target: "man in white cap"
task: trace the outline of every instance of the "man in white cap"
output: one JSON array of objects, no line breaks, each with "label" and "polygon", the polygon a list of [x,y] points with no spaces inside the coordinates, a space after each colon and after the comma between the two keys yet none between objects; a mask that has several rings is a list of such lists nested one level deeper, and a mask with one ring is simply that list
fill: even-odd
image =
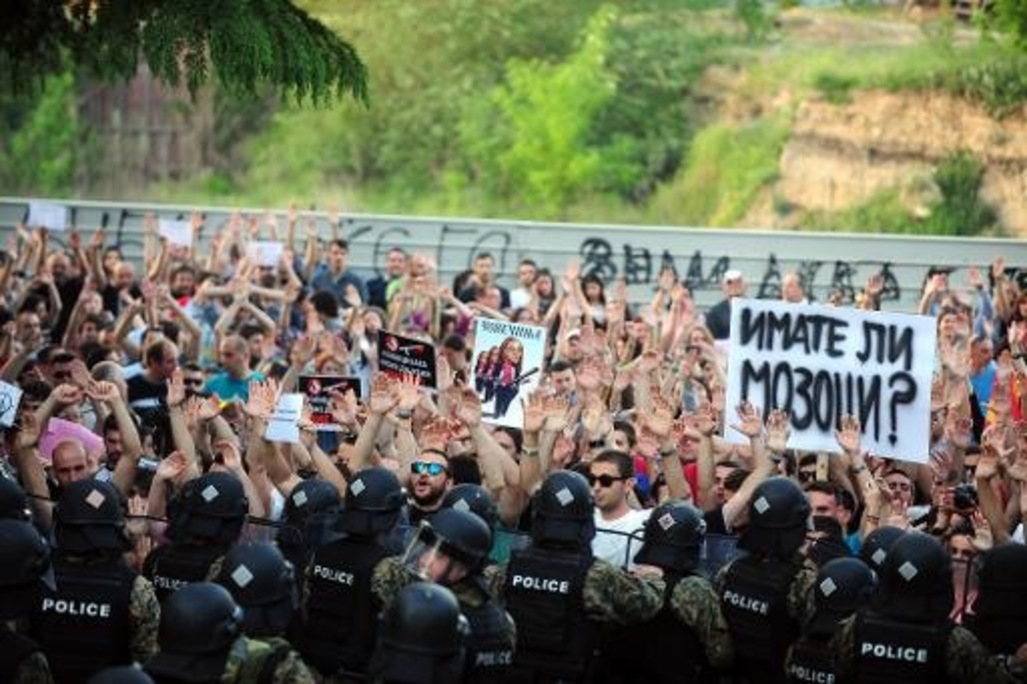
[{"label": "man in white cap", "polygon": [[726,297],[710,308],[706,315],[706,324],[715,340],[727,340],[730,336],[731,299],[745,294],[746,286],[742,272],[738,270],[732,269],[725,272],[722,281],[722,289]]}]

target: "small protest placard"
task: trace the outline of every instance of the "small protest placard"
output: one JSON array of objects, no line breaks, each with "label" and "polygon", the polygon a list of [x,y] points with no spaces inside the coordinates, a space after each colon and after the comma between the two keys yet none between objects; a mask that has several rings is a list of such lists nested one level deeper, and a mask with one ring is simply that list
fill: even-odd
[{"label": "small protest placard", "polygon": [[29,205],[28,227],[34,227],[39,226],[51,231],[63,232],[67,229],[68,211],[66,206],[54,203],[33,201]]},{"label": "small protest placard", "polygon": [[435,349],[430,343],[385,331],[379,330],[378,349],[379,369],[388,375],[401,378],[404,374],[411,374],[421,378],[421,386],[434,389],[437,385],[436,372]]},{"label": "small protest placard", "polygon": [[268,267],[276,267],[281,259],[284,251],[284,243],[273,241],[252,241],[248,244],[247,251],[247,255],[251,262],[259,266]]},{"label": "small protest placard", "polygon": [[333,394],[342,393],[352,389],[358,399],[361,395],[361,385],[360,378],[355,377],[328,375],[301,375],[299,379],[299,390],[304,395],[311,410],[310,418],[319,431],[340,431],[340,426],[333,420],[330,407]]},{"label": "small protest placard", "polygon": [[270,442],[299,443],[299,423],[302,413],[304,395],[299,393],[289,393],[280,395],[275,410],[268,422],[264,437]]},{"label": "small protest placard", "polygon": [[161,218],[159,221],[159,234],[167,239],[169,244],[179,246],[191,247],[192,243],[193,233],[191,224],[186,221],[181,221]]},{"label": "small protest placard", "polygon": [[12,427],[14,423],[23,393],[21,388],[2,381],[0,381],[0,426],[7,427]]},{"label": "small protest placard", "polygon": [[524,398],[537,387],[541,374],[545,352],[546,330],[540,327],[479,318],[475,327],[475,344],[471,364],[472,373],[471,383],[483,403],[483,420],[488,423],[519,428],[523,427],[523,411],[518,397]]},{"label": "small protest placard", "polygon": [[[933,317],[866,311],[850,308],[787,304],[779,301],[737,299],[732,300],[731,334],[726,405],[729,413],[743,400],[751,401],[764,414],[776,407],[791,413],[789,447],[814,451],[839,452],[834,434],[845,414],[857,416],[862,428],[862,447],[872,454],[926,463],[929,453],[930,417],[930,392],[935,355],[936,329]],[[736,443],[745,437],[727,427],[724,437]]]}]

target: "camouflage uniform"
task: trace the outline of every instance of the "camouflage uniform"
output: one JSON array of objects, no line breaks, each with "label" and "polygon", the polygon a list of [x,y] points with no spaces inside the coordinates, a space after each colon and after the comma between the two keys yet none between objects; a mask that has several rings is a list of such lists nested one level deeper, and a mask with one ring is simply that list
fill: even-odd
[{"label": "camouflage uniform", "polygon": [[[953,626],[949,635],[945,650],[945,671],[949,682],[991,684],[1003,684],[1026,680],[1022,674],[1018,677],[1011,674],[985,649],[971,632],[959,626]],[[840,684],[857,681],[856,663],[857,665],[855,616],[840,623],[840,629],[831,643],[836,659],[836,681]]]},{"label": "camouflage uniform", "polygon": [[287,653],[277,663],[271,681],[275,684],[313,684],[317,681],[300,656],[291,647],[287,641],[277,638],[262,640],[240,637],[232,646],[225,665],[225,670],[221,678],[222,684],[246,684],[258,681],[269,658],[277,658],[280,649],[287,649]]},{"label": "camouflage uniform", "polygon": [[132,626],[132,634],[130,649],[133,659],[138,662],[144,662],[159,651],[157,638],[160,619],[160,605],[153,587],[149,580],[139,575],[134,582],[130,598],[129,609],[130,619]]},{"label": "camouflage uniform", "polygon": [[720,599],[707,580],[697,576],[689,576],[682,579],[675,587],[668,605],[676,617],[693,631],[705,648],[707,658],[712,667],[723,670],[730,666],[734,658],[734,648],[727,622],[720,608]]},{"label": "camouflage uniform", "polygon": [[[642,578],[632,575],[601,559],[595,559],[586,574],[582,595],[588,618],[602,623],[633,624],[651,619],[663,608],[664,583],[661,578]],[[490,586],[504,587],[505,573],[503,568],[496,566],[493,576],[488,578]]]}]

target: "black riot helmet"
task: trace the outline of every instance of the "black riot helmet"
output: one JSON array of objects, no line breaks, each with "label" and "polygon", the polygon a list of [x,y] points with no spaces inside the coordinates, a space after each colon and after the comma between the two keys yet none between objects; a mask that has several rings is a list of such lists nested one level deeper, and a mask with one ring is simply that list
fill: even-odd
[{"label": "black riot helmet", "polygon": [[287,557],[296,562],[301,561],[306,550],[318,546],[329,535],[329,527],[333,525],[342,503],[338,488],[328,481],[312,478],[298,483],[286,499],[282,517],[282,524],[278,530],[276,541]]},{"label": "black riot helmet", "polygon": [[739,539],[739,547],[755,555],[785,560],[790,559],[799,549],[805,541],[809,523],[810,506],[805,494],[796,482],[786,477],[773,477],[756,486],[749,504],[749,524]]},{"label": "black riot helmet", "polygon": [[892,526],[883,526],[875,529],[865,537],[860,548],[859,557],[863,561],[877,573],[880,574],[893,544],[906,532],[900,528]]},{"label": "black riot helmet", "polygon": [[657,566],[667,571],[683,575],[693,573],[698,567],[706,529],[706,525],[701,512],[688,503],[671,501],[660,505],[652,511],[645,525],[643,546],[634,557],[635,563]]},{"label": "black riot helmet", "polygon": [[944,547],[934,538],[924,533],[909,531],[894,542],[882,569],[872,605],[877,613],[902,621],[930,623],[946,620],[953,609],[954,598],[951,557]]},{"label": "black riot helmet", "polygon": [[259,637],[283,636],[287,631],[298,602],[294,568],[275,545],[266,542],[236,545],[224,558],[216,582],[227,589],[244,612],[244,631],[248,636]]},{"label": "black riot helmet", "polygon": [[1027,643],[1027,555],[1027,546],[1017,543],[1007,543],[995,547],[982,556],[978,579],[978,594],[974,606],[974,615],[964,619],[978,638],[991,652],[1001,655],[1014,655],[1021,644]]},{"label": "black riot helmet", "polygon": [[0,519],[0,621],[28,617],[39,604],[43,580],[51,571],[50,548],[31,522],[9,519]]},{"label": "black riot helmet", "polygon": [[0,519],[13,519],[27,521],[31,520],[31,514],[27,494],[19,484],[13,480],[0,473]]},{"label": "black riot helmet", "polygon": [[488,490],[478,484],[464,483],[452,486],[442,499],[442,508],[451,508],[455,510],[469,511],[477,515],[484,520],[489,527],[493,529],[498,521],[498,512],[495,500]]},{"label": "black riot helmet", "polygon": [[[446,585],[451,584],[451,566],[440,566],[433,561],[442,554],[448,559],[457,561],[465,566],[471,575],[479,574],[488,558],[492,542],[492,532],[482,519],[470,512],[451,509],[440,509],[427,520],[422,521],[417,533],[407,550],[402,562],[416,574],[421,574],[426,579]],[[441,572],[441,576],[426,576],[430,568],[435,568],[434,572]]]},{"label": "black riot helmet", "polygon": [[594,510],[594,498],[587,480],[581,474],[567,470],[558,470],[548,475],[533,498],[531,536],[535,545],[563,545],[572,544],[586,548],[595,535]]},{"label": "black riot helmet", "polygon": [[376,681],[433,684],[455,684],[461,681],[464,668],[464,648],[470,632],[469,624],[462,614],[457,599],[447,588],[432,583],[415,583],[404,588],[381,616],[378,634],[378,646],[370,667],[370,673]]},{"label": "black riot helmet", "polygon": [[218,681],[223,672],[230,648],[242,631],[243,611],[224,587],[210,582],[201,582],[187,585],[167,597],[161,608],[161,618],[158,634],[159,652],[145,664],[146,671],[158,679],[162,677],[183,681]]},{"label": "black riot helmet", "polygon": [[337,527],[343,531],[358,535],[374,535],[390,531],[396,524],[405,503],[405,499],[400,482],[394,472],[382,467],[371,467],[358,472],[348,484],[345,496],[345,506],[337,521]]},{"label": "black riot helmet", "polygon": [[877,583],[876,575],[863,561],[852,557],[831,559],[820,568],[814,587],[815,611],[805,631],[808,636],[827,638],[833,635],[838,623],[854,614],[858,609],[868,605]]},{"label": "black riot helmet", "polygon": [[81,554],[91,553],[95,551],[122,552],[131,548],[131,543],[126,534],[121,494],[112,483],[91,479],[73,482],[62,488],[54,513],[54,537],[57,550],[62,553]]},{"label": "black riot helmet", "polygon": [[185,483],[179,495],[169,503],[170,530],[169,535],[176,541],[192,538],[225,545],[235,542],[242,530],[248,510],[248,503],[242,483],[235,475],[222,472],[210,472]]}]

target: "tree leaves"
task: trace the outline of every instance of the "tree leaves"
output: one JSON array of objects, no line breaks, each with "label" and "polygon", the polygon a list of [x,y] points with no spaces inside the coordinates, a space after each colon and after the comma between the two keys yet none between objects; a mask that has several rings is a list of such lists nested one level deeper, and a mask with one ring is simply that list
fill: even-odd
[{"label": "tree leaves", "polygon": [[107,0],[62,4],[47,0],[18,0],[5,9],[5,22],[0,30],[0,68],[5,69],[14,87],[32,85],[31,81],[61,69],[64,54],[92,74],[111,79],[129,79],[135,74],[141,54],[155,75],[172,86],[184,85],[193,93],[214,74],[220,83],[233,91],[254,94],[261,83],[271,83],[300,102],[308,99],[318,105],[348,94],[360,102],[368,102],[367,69],[352,46],[314,18],[287,0]]}]

